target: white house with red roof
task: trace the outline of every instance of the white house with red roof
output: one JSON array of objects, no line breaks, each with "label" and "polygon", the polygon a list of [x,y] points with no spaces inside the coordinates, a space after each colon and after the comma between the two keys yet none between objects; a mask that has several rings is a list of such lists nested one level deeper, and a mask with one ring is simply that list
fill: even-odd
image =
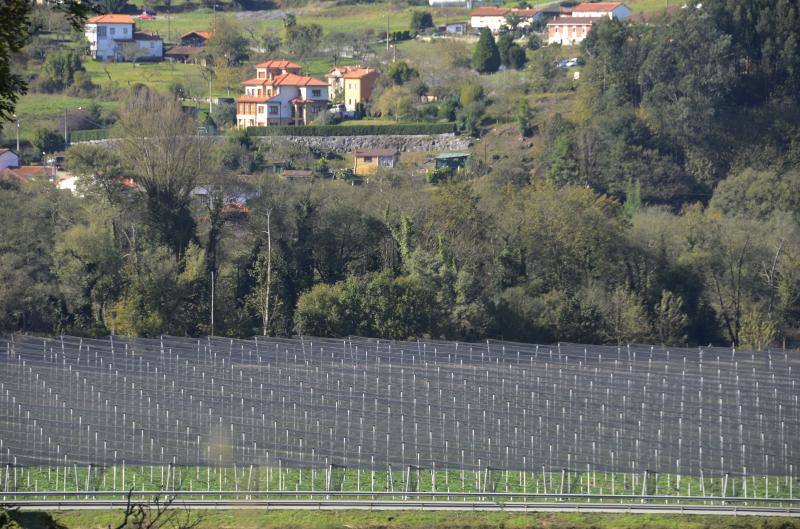
[{"label": "white house with red roof", "polygon": [[624,20],[632,14],[632,10],[622,3],[616,2],[581,3],[573,8],[571,13],[563,15],[548,23],[547,28],[548,44],[574,45],[580,43],[586,38],[594,23],[606,18]]},{"label": "white house with red roof", "polygon": [[470,13],[470,26],[474,29],[488,28],[493,33],[497,33],[503,28],[508,26],[508,17],[513,14],[519,16],[521,20],[519,25],[523,27],[529,25],[536,20],[542,15],[541,11],[530,9],[520,9],[489,6],[475,8]]},{"label": "white house with red roof", "polygon": [[163,41],[157,34],[141,31],[136,31],[134,19],[130,15],[112,14],[105,14],[88,19],[85,25],[85,35],[90,44],[90,52],[93,58],[105,61],[125,60],[127,48],[139,59],[159,60],[163,59]]},{"label": "white house with red roof", "polygon": [[328,83],[312,77],[301,75],[301,65],[288,61],[269,60],[256,66],[256,77],[243,82],[245,94],[237,99],[237,127],[288,125],[307,125],[328,108],[329,100]]}]

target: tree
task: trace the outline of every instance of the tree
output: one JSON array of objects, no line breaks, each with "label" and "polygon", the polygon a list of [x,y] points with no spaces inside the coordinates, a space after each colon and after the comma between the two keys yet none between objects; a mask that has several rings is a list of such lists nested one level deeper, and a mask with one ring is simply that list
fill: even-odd
[{"label": "tree", "polygon": [[500,64],[504,66],[509,66],[509,50],[513,45],[514,47],[513,36],[511,33],[504,33],[497,39],[496,44],[500,60]]},{"label": "tree", "polygon": [[180,104],[169,96],[144,88],[130,94],[123,103],[118,124],[121,135],[119,142],[119,153],[124,165],[130,169],[136,182],[142,186],[146,193],[151,228],[158,234],[161,241],[179,253],[183,252],[195,235],[195,224],[189,209],[190,192],[195,188],[198,176],[205,170],[208,150],[205,140],[197,135],[197,123],[181,109]]},{"label": "tree", "polygon": [[406,86],[392,86],[382,91],[374,103],[372,109],[372,113],[387,117],[393,117],[397,120],[403,120],[408,118],[414,114],[414,101],[410,92]]},{"label": "tree", "polygon": [[0,7],[0,56],[0,124],[7,121],[12,121],[18,97],[26,92],[27,84],[22,74],[12,70],[12,54],[19,52],[28,41],[30,26],[30,15],[32,8],[32,3],[26,0],[6,0]]},{"label": "tree", "polygon": [[62,50],[54,53],[48,54],[42,66],[40,81],[39,86],[42,91],[51,92],[58,92],[62,91],[73,84],[77,72],[85,71],[81,63],[80,55],[77,52],[69,50]]},{"label": "tree", "polygon": [[668,290],[663,290],[661,294],[661,298],[655,308],[654,328],[660,344],[678,346],[686,343],[687,339],[686,331],[688,324],[688,319],[683,310],[683,299],[679,296]]},{"label": "tree", "polygon": [[85,143],[73,145],[65,152],[65,164],[69,171],[78,176],[78,189],[84,196],[97,197],[109,204],[117,204],[121,202],[121,196],[128,189],[120,182],[125,173],[120,166],[120,160],[115,151],[102,145]]},{"label": "tree", "polygon": [[512,44],[507,53],[507,66],[514,69],[519,70],[523,68],[527,62],[527,56],[524,49],[516,44]]},{"label": "tree", "polygon": [[122,260],[112,229],[113,224],[109,220],[98,217],[88,224],[79,224],[68,229],[55,248],[55,271],[59,280],[59,288],[64,296],[68,309],[73,316],[73,325],[78,329],[98,334],[106,332],[105,322],[107,309],[117,296]]},{"label": "tree", "polygon": [[472,61],[472,68],[481,73],[494,73],[499,69],[500,63],[500,56],[493,36],[491,32],[488,28],[483,28],[480,33],[479,39],[473,52]]},{"label": "tree", "polygon": [[317,24],[308,24],[300,25],[296,23],[292,25],[286,25],[284,29],[283,44],[289,52],[300,58],[301,58],[317,50],[323,34],[322,27]]},{"label": "tree", "polygon": [[213,35],[209,40],[207,44],[207,49],[219,64],[229,67],[239,65],[248,58],[248,41],[242,34],[242,30],[235,21],[226,17],[222,17],[218,21]]},{"label": "tree", "polygon": [[387,72],[387,77],[391,79],[396,85],[402,85],[410,80],[419,76],[418,72],[412,68],[404,61],[397,61],[392,63]]},{"label": "tree", "polygon": [[38,153],[39,152],[52,153],[62,150],[64,147],[64,139],[62,135],[50,129],[37,129],[34,133],[34,137],[32,142]]},{"label": "tree", "polygon": [[433,19],[431,13],[426,11],[413,11],[410,27],[413,32],[419,33],[428,28],[434,27]]},{"label": "tree", "polygon": [[527,99],[523,98],[518,103],[515,117],[518,129],[521,135],[524,137],[530,136],[533,130],[532,115],[527,102]]}]

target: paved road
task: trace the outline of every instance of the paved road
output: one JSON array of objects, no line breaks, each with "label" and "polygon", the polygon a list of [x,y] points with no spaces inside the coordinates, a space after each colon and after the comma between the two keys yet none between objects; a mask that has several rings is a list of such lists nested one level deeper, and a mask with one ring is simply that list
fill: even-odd
[{"label": "paved road", "polygon": [[[545,512],[639,513],[658,514],[703,514],[800,517],[800,508],[716,505],[705,505],[591,503],[517,502],[498,503],[493,502],[435,501],[395,501],[385,500],[363,501],[337,500],[175,500],[175,507],[194,509],[277,509],[300,510],[436,510],[481,511]],[[123,500],[48,500],[44,501],[18,501],[13,504],[24,510],[71,510],[114,509],[123,508],[127,503]]]}]

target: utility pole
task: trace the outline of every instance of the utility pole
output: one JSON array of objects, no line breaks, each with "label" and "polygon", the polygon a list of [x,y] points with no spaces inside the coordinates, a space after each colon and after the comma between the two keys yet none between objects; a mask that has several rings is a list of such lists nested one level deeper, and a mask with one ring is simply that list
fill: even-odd
[{"label": "utility pole", "polygon": [[263,335],[267,336],[268,331],[270,304],[271,269],[271,228],[270,224],[271,210],[273,208],[267,208],[266,213],[267,228],[266,230],[268,251],[267,260],[267,279],[265,301],[265,307],[263,323]]},{"label": "utility pole", "polygon": [[213,31],[216,32],[216,4],[214,1],[213,8]]},{"label": "utility pole", "polygon": [[65,107],[64,112],[64,142],[65,146],[67,145],[68,141],[68,131],[67,114],[67,110]]},{"label": "utility pole", "polygon": [[20,120],[18,115],[14,114],[13,117],[15,118],[16,122],[16,148],[17,154],[19,154],[20,148]]},{"label": "utility pole", "polygon": [[212,337],[214,334],[214,299],[215,281],[215,277],[213,269],[211,272],[211,308],[210,319],[211,331],[210,333]]},{"label": "utility pole", "polygon": [[390,17],[391,16],[387,15],[386,37],[386,47],[387,57],[389,52],[390,36]]}]

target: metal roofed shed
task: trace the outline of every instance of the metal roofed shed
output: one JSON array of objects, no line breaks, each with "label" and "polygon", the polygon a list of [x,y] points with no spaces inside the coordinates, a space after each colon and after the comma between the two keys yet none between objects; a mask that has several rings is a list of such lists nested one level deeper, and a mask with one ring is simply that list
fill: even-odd
[{"label": "metal roofed shed", "polygon": [[466,165],[467,161],[471,155],[470,153],[456,152],[451,153],[442,153],[434,156],[435,168],[438,169],[445,167],[455,170],[462,168]]}]

